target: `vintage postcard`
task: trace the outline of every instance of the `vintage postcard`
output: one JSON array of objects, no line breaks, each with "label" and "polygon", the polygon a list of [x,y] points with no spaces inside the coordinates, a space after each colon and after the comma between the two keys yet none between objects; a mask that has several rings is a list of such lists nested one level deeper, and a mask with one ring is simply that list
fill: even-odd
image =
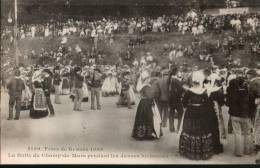
[{"label": "vintage postcard", "polygon": [[260,164],[260,158],[260,0],[255,0],[1,0],[1,127],[0,164],[148,164]]}]

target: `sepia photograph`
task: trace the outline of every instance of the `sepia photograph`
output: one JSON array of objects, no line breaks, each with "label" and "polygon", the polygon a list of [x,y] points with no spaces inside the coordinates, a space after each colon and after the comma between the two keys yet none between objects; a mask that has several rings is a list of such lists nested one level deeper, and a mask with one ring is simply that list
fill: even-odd
[{"label": "sepia photograph", "polygon": [[48,165],[46,164],[153,165],[260,165],[260,0],[1,0],[1,57],[0,138],[0,165],[25,164]]}]

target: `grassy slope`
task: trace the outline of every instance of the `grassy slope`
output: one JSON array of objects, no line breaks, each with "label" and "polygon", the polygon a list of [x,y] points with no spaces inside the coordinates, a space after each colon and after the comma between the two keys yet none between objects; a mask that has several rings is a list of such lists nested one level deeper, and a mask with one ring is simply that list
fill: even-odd
[{"label": "grassy slope", "polygon": [[[146,44],[139,46],[135,47],[134,51],[134,55],[135,55],[139,58],[149,51],[156,57],[160,64],[166,62],[167,58],[166,54],[163,54],[163,45],[166,44],[173,44],[171,43],[186,45],[184,46],[190,45],[193,39],[192,35],[180,35],[179,33],[173,32],[174,33],[161,34],[157,34],[153,33],[145,35]],[[32,49],[39,53],[42,47],[48,51],[51,50],[56,50],[60,45],[61,38],[52,38],[48,37],[43,39],[39,38],[33,39],[25,39],[19,42],[19,50],[21,54],[28,54]],[[117,56],[119,51],[123,51],[127,48],[128,40],[129,39],[124,37],[126,36],[120,35],[116,37],[113,46],[107,46],[108,42],[104,42],[100,43],[99,47],[108,54],[107,55],[106,61],[113,64],[118,58]],[[69,37],[68,42],[65,46],[70,46],[74,49],[76,44],[79,44],[83,51],[88,51],[91,47],[91,43],[90,39],[75,37],[71,36],[73,37]],[[236,58],[240,58],[244,66],[249,66],[250,54],[248,51],[248,45],[245,50],[236,50],[231,53]],[[221,39],[226,35],[222,34],[218,35],[206,34],[200,37],[204,42],[209,43],[215,43],[217,39]],[[186,61],[190,65],[199,65],[200,67],[204,67],[208,65],[208,63],[201,62],[196,58],[180,58],[175,61],[180,62]],[[216,56],[218,61],[223,61],[223,53],[219,52],[220,53],[214,53]]]}]

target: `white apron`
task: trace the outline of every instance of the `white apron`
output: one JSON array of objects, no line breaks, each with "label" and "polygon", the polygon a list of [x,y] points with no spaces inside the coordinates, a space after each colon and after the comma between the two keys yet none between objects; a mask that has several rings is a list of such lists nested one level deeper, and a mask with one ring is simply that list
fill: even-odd
[{"label": "white apron", "polygon": [[161,128],[161,122],[162,122],[160,114],[156,103],[154,101],[154,105],[152,106],[153,116],[153,121],[154,129],[156,134],[156,138],[160,138]]}]

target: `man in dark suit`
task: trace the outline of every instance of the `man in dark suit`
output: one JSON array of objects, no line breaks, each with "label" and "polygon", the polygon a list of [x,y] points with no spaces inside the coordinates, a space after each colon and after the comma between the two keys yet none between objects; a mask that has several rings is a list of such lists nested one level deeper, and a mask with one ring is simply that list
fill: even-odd
[{"label": "man in dark suit", "polygon": [[120,95],[119,96],[118,102],[116,103],[117,105],[117,107],[119,107],[125,103],[126,101],[128,108],[128,109],[132,109],[131,105],[130,94],[129,95],[130,83],[131,83],[130,80],[130,73],[131,72],[127,71],[123,73],[122,76],[121,82],[122,86]]},{"label": "man in dark suit", "polygon": [[9,115],[8,120],[12,120],[13,118],[13,108],[16,103],[16,114],[14,119],[17,120],[19,120],[20,117],[21,103],[22,92],[25,88],[24,82],[20,78],[20,71],[18,70],[16,70],[13,78],[9,81],[7,85],[7,89],[9,90],[9,97],[10,95],[9,104]]},{"label": "man in dark suit", "polygon": [[52,74],[50,70],[48,69],[44,69],[42,73],[43,77],[43,81],[42,83],[43,85],[43,89],[46,97],[46,101],[48,108],[50,111],[50,117],[53,117],[55,115],[53,106],[51,102],[51,97],[50,99],[52,84]]},{"label": "man in dark suit", "polygon": [[158,103],[158,107],[162,120],[162,126],[165,127],[166,127],[167,123],[167,120],[169,115],[168,106],[169,108],[168,103],[169,99],[167,82],[168,80],[168,68],[163,68],[162,73],[162,77],[158,79],[157,83],[158,87],[158,91],[159,91],[157,103]]},{"label": "man in dark suit", "polygon": [[56,66],[53,71],[54,71],[53,83],[55,91],[55,103],[57,104],[61,104],[60,99],[60,84],[62,80],[61,79],[60,70],[59,72],[59,68],[60,67]]},{"label": "man in dark suit", "polygon": [[73,85],[75,94],[74,105],[74,110],[77,111],[82,111],[81,106],[82,101],[83,97],[83,89],[82,91],[83,86],[84,78],[81,74],[82,71],[80,67],[75,67],[74,72],[74,76]]},{"label": "man in dark suit", "polygon": [[169,101],[170,110],[169,115],[170,130],[171,132],[175,132],[174,122],[175,112],[176,110],[178,114],[178,121],[177,130],[179,130],[182,117],[183,113],[183,110],[182,97],[185,91],[180,80],[177,76],[178,71],[177,67],[173,67],[171,70],[168,81],[168,85]]},{"label": "man in dark suit", "polygon": [[100,69],[96,68],[95,68],[89,84],[91,88],[91,109],[94,110],[95,110],[95,99],[97,104],[97,109],[100,110],[101,110],[101,106],[100,99],[102,83],[102,75]]}]

